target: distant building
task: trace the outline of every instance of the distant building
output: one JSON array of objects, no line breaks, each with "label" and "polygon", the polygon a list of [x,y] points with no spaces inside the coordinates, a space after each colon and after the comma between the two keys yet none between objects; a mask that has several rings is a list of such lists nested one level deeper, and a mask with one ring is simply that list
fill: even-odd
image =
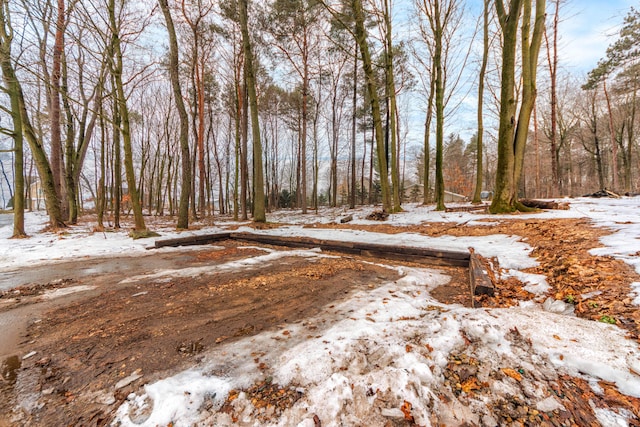
[{"label": "distant building", "polygon": [[27,204],[26,208],[32,211],[43,210],[46,208],[44,194],[42,187],[41,181],[37,178],[31,178],[31,183],[29,187],[29,198],[26,200]]}]

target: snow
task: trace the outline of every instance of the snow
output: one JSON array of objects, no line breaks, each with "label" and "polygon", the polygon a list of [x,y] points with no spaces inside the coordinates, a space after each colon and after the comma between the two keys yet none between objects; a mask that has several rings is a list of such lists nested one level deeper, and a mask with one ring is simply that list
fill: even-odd
[{"label": "snow", "polygon": [[[526,284],[525,289],[538,295],[535,301],[503,309],[474,309],[439,303],[428,292],[451,279],[441,269],[397,267],[403,278],[372,289],[352,294],[315,317],[220,345],[207,351],[203,360],[183,372],[145,384],[145,377],[137,381],[142,387],[119,407],[115,424],[125,426],[266,425],[252,416],[251,400],[242,392],[232,403],[239,418],[235,423],[228,414],[205,411],[220,408],[231,390],[246,388],[270,376],[277,384],[297,387],[303,396],[274,422],[279,426],[312,426],[315,414],[327,425],[383,425],[389,420],[404,417],[400,407],[408,401],[416,424],[430,426],[434,412],[444,424],[476,423],[491,424],[492,416],[482,396],[461,401],[453,396],[446,402],[436,396],[446,388],[443,375],[452,354],[466,354],[482,361],[482,372],[497,372],[505,368],[536,373],[532,376],[551,378],[562,373],[587,378],[598,393],[597,380],[615,383],[621,393],[640,398],[640,351],[637,342],[627,338],[625,331],[615,326],[562,314],[553,299],[545,311],[543,301],[549,288],[545,277],[521,271],[538,265],[531,255],[533,248],[517,236],[493,235],[482,237],[431,237],[409,232],[392,235],[364,231],[311,228],[304,225],[316,222],[331,223],[352,212],[333,209],[305,215],[292,211],[275,213],[267,219],[288,224],[283,227],[250,232],[283,236],[296,236],[464,251],[471,247],[485,257],[497,257],[501,267]],[[539,214],[503,216],[436,212],[430,207],[407,205],[404,213],[391,215],[389,222],[401,226],[440,222],[484,225],[504,219],[589,218],[598,226],[610,229],[613,233],[601,239],[602,246],[591,251],[592,255],[608,255],[626,261],[640,273],[640,198],[604,199],[572,199],[569,211],[552,211]],[[152,240],[131,240],[125,232],[94,233],[87,229],[75,228],[67,234],[39,233],[47,219],[39,214],[27,214],[28,239],[10,240],[11,226],[0,227],[0,269],[14,269],[71,258],[102,256],[143,255]],[[266,251],[262,255],[208,267],[157,271],[143,278],[190,277],[222,270],[238,271],[255,264],[268,265],[286,257],[303,257],[313,260],[326,255],[317,250]],[[561,403],[531,379],[521,383],[540,412],[561,408]],[[628,425],[631,413],[595,409],[599,421],[606,426]],[[520,390],[515,380],[506,376],[491,383],[494,398],[506,397]],[[364,219],[374,208],[364,208],[354,213],[354,224],[380,224]],[[640,306],[640,282],[633,283],[631,297]],[[184,236],[194,232],[179,233],[168,229],[160,231],[163,237]],[[254,359],[256,350],[267,369],[259,369]],[[223,226],[205,228],[195,233],[223,231]],[[144,276],[127,279],[134,282]]]},{"label": "snow", "polygon": [[45,291],[42,297],[44,299],[54,299],[75,293],[82,292],[94,289],[96,286],[84,285],[76,286]]}]

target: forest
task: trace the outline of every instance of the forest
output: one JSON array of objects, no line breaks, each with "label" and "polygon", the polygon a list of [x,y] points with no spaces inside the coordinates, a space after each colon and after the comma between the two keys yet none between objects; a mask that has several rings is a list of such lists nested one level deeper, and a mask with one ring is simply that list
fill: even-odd
[{"label": "forest", "polygon": [[477,204],[491,193],[491,213],[525,210],[518,199],[577,196],[603,189],[632,194],[638,190],[637,94],[639,83],[640,14],[632,7],[599,63],[584,77],[561,68],[562,23],[568,13],[566,0],[486,0],[474,3],[457,0],[157,0],[107,0],[103,2],[71,0],[0,0],[0,65],[2,72],[0,161],[2,206],[14,211],[14,237],[24,236],[24,210],[46,209],[53,228],[76,223],[85,212],[95,213],[99,230],[108,225],[119,228],[122,216],[132,214],[138,235],[147,233],[145,215],[174,217],[178,229],[188,229],[190,220],[224,215],[264,223],[269,212],[293,207],[305,213],[323,206],[379,205],[384,212],[399,212],[405,202],[433,203],[443,211],[447,194],[460,195]]}]

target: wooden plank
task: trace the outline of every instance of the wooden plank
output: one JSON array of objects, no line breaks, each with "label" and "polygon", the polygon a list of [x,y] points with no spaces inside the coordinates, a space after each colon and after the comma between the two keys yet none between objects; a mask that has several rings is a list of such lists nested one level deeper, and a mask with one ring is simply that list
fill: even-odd
[{"label": "wooden plank", "polygon": [[245,232],[231,233],[231,239],[292,247],[305,247],[309,248],[316,247],[326,251],[344,252],[354,254],[365,252],[372,254],[374,253],[381,258],[401,260],[406,259],[428,261],[432,264],[440,265],[467,266],[469,262],[469,253],[463,252],[440,250],[402,246],[385,245],[372,243],[337,241],[307,237],[263,235]]},{"label": "wooden plank", "polygon": [[402,254],[386,251],[382,252],[374,250],[359,250],[360,255],[376,258],[379,258],[397,261],[406,261],[433,266],[468,267],[468,261],[466,260],[425,256],[406,254]]},{"label": "wooden plank", "polygon": [[480,256],[470,247],[469,275],[470,273],[470,284],[472,296],[477,295],[485,295],[494,296],[495,290],[493,283],[487,272],[485,264]]},{"label": "wooden plank", "polygon": [[401,261],[404,260],[432,265],[469,266],[469,253],[458,251],[436,250],[436,249],[386,245],[374,243],[341,241],[295,236],[280,236],[266,235],[248,232],[227,232],[220,233],[189,236],[178,238],[158,240],[155,243],[155,248],[208,244],[217,241],[228,239],[274,245],[301,248],[319,248],[325,251],[331,251],[352,254],[357,254]]},{"label": "wooden plank", "polygon": [[381,252],[390,252],[407,255],[412,255],[428,257],[452,259],[464,261],[464,265],[467,265],[469,260],[469,253],[467,252],[442,250],[426,248],[403,246],[397,246],[369,243],[355,243],[354,247],[366,250],[375,250]]},{"label": "wooden plank", "polygon": [[230,238],[231,233],[227,232],[222,233],[195,235],[176,238],[156,240],[154,244],[154,248],[168,247],[172,247],[196,245],[203,245],[222,240],[225,240]]}]

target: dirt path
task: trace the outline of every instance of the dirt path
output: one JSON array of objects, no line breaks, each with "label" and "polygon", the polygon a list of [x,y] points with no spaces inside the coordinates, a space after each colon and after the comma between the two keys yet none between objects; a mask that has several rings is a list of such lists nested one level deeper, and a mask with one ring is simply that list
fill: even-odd
[{"label": "dirt path", "polygon": [[[104,425],[110,421],[114,410],[141,381],[148,382],[197,363],[203,351],[212,349],[219,343],[254,334],[313,316],[357,290],[394,280],[399,276],[396,271],[353,258],[285,255],[270,262],[246,263],[241,269],[221,268],[215,271],[215,266],[227,266],[235,260],[254,258],[285,249],[245,247],[228,241],[224,249],[214,248],[131,259],[114,259],[97,262],[92,268],[90,262],[66,263],[50,270],[49,279],[68,271],[67,282],[41,287],[25,288],[20,299],[0,298],[0,319],[19,315],[23,319],[12,334],[21,341],[5,340],[2,392],[5,398],[0,403],[0,414],[10,414],[4,421],[0,415],[0,426],[12,419],[15,425],[45,426],[58,425]],[[124,278],[153,270],[158,267],[191,269],[192,274],[180,278],[158,275],[153,278],[120,282]],[[47,300],[46,295],[88,285],[96,288]],[[466,276],[463,269],[449,269],[464,289]],[[45,279],[45,269],[28,273]],[[84,274],[91,268],[103,269],[101,274]],[[20,409],[12,412],[17,403]]]}]

